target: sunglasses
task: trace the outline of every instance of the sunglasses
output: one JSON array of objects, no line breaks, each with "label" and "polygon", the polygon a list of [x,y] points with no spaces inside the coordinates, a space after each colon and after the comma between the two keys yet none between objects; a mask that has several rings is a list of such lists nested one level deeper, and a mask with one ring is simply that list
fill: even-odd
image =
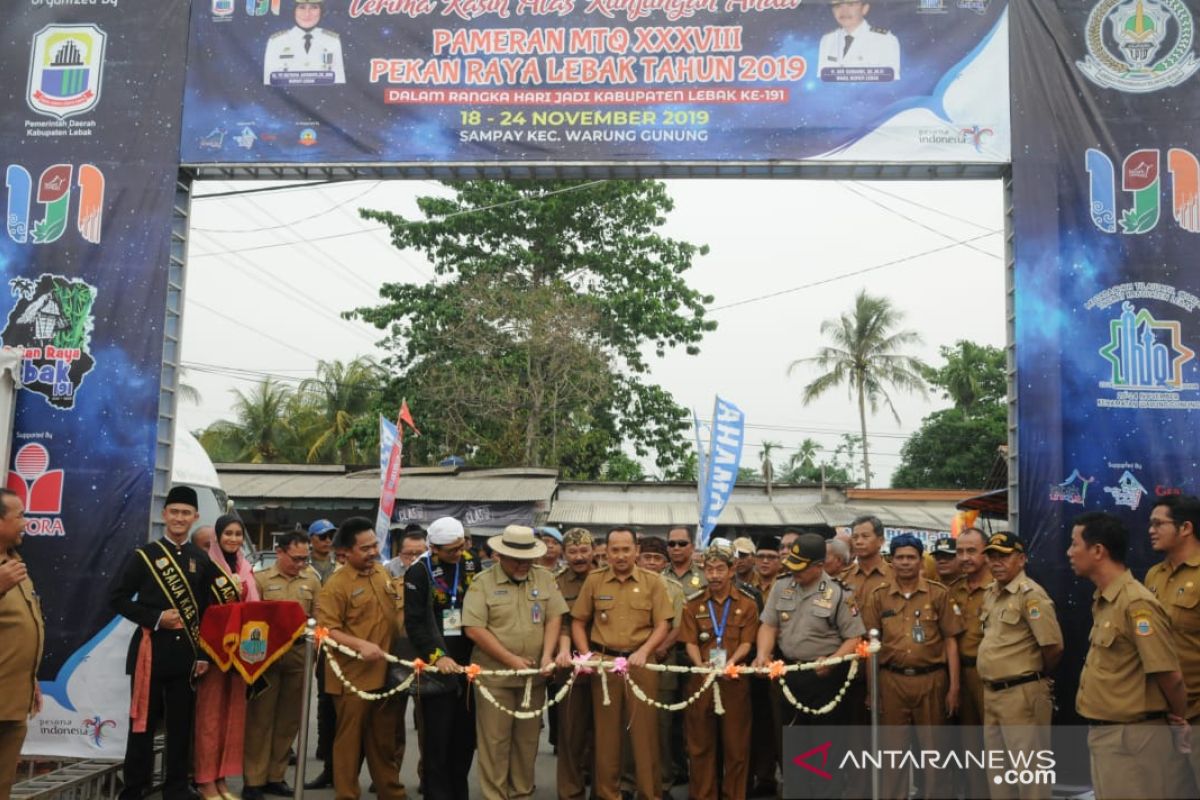
[{"label": "sunglasses", "polygon": [[327,532],[323,533],[315,534],[311,537],[324,540],[331,540],[333,536],[333,532]]},{"label": "sunglasses", "polygon": [[690,541],[680,540],[676,540],[672,541],[667,541],[667,548],[683,548],[688,546],[692,543]]}]

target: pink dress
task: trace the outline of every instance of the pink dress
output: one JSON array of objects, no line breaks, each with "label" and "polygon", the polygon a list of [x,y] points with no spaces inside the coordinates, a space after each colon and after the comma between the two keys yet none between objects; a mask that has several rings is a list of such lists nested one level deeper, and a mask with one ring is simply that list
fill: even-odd
[{"label": "pink dress", "polygon": [[[195,714],[194,779],[198,785],[242,774],[247,685],[235,669],[224,673],[213,664],[198,682]],[[210,551],[213,561],[227,576],[240,581],[240,600],[258,600],[258,590],[248,563],[239,552],[237,576],[229,575],[228,565],[214,543]]]}]

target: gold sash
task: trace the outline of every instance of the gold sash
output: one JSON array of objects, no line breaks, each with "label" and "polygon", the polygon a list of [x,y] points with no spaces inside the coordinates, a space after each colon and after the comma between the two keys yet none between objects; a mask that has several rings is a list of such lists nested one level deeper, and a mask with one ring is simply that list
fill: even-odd
[{"label": "gold sash", "polygon": [[199,655],[199,640],[200,614],[198,604],[188,580],[170,550],[160,540],[151,544],[157,546],[162,555],[152,558],[145,549],[140,548],[136,551],[145,562],[150,572],[173,607],[180,615],[188,639],[195,653]]}]

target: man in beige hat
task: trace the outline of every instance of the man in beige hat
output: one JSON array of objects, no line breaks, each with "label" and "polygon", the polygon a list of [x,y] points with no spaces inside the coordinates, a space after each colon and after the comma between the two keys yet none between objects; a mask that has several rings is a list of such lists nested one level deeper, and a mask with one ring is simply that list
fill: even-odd
[{"label": "man in beige hat", "polygon": [[546,553],[546,544],[538,539],[532,528],[513,525],[489,539],[488,546],[496,555],[497,563],[478,574],[464,598],[463,624],[466,635],[475,645],[471,661],[488,670],[520,670],[539,668],[543,674],[533,677],[528,708],[522,707],[528,678],[520,676],[498,677],[484,675],[477,678],[476,723],[480,790],[485,800],[533,797],[534,787],[534,766],[540,730],[540,714],[521,720],[496,707],[484,694],[491,695],[496,704],[512,711],[539,709],[545,704],[545,678],[552,672],[563,615],[569,611],[551,571],[533,563]]}]

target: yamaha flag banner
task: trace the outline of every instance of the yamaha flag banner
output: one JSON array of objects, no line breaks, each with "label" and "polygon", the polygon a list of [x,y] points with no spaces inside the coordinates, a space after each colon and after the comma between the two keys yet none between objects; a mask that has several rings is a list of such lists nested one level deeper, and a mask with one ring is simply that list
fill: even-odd
[{"label": "yamaha flag banner", "polygon": [[1073,698],[1090,626],[1091,583],[1073,577],[1065,557],[1073,518],[1085,511],[1109,511],[1125,519],[1132,537],[1128,563],[1139,578],[1161,556],[1151,552],[1146,523],[1156,497],[1198,490],[1195,445],[1200,438],[1200,273],[1194,268],[1200,221],[1200,132],[1192,122],[1200,101],[1194,4],[1176,0],[1056,0],[1013,2],[1012,78],[1015,137],[1013,166],[1020,503],[1020,534],[1030,542],[1030,571],[1053,595],[1066,637],[1066,656],[1058,675],[1058,697]]},{"label": "yamaha flag banner", "polygon": [[152,501],[173,201],[175,193],[189,3],[178,0],[101,0],[85,3],[9,0],[4,3],[0,72],[7,76],[0,94],[0,151],[3,155],[5,220],[0,239],[0,342],[21,352],[24,390],[19,393],[7,486],[23,500],[28,518],[21,550],[42,600],[47,638],[40,674],[45,710],[30,721],[25,753],[86,758],[121,757],[127,725],[129,683],[122,666],[129,635],[107,604],[106,587],[128,553],[147,539]]},{"label": "yamaha flag banner", "polygon": [[745,415],[738,407],[718,396],[715,400],[707,463],[701,473],[704,477],[701,482],[703,507],[697,539],[701,547],[706,546],[713,530],[732,493],[740,464],[745,432]]},{"label": "yamaha flag banner", "polygon": [[881,0],[833,5],[811,0],[342,0],[313,4],[253,4],[200,0],[193,4],[183,146],[185,163],[430,163],[828,160],[997,164],[1009,159],[1007,0]]}]

